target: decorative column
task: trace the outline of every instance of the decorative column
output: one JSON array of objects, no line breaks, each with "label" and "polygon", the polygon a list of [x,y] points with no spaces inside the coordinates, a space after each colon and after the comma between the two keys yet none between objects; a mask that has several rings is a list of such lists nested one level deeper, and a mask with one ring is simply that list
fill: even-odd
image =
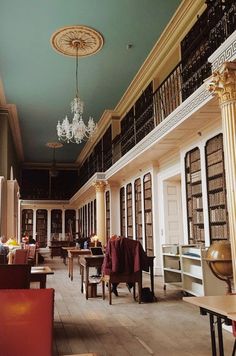
[{"label": "decorative column", "polygon": [[51,244],[51,209],[46,210],[48,211],[47,218],[47,246],[50,246]]},{"label": "decorative column", "polygon": [[236,286],[236,62],[225,62],[219,69],[219,70],[213,73],[211,78],[211,82],[209,86],[209,90],[218,95],[221,109],[222,121],[223,140],[225,163],[225,170],[227,194],[227,201],[229,224],[231,248],[232,252],[232,258],[234,278],[234,289]]},{"label": "decorative column", "polygon": [[96,214],[97,226],[97,230],[96,234],[103,245],[104,245],[106,241],[105,235],[105,201],[104,194],[106,183],[105,181],[97,181],[93,183],[94,188],[95,186],[96,194]]},{"label": "decorative column", "polygon": [[37,231],[36,227],[37,225],[37,220],[36,222],[37,213],[36,215],[37,209],[35,208],[33,208],[33,235],[32,237],[36,240]]},{"label": "decorative column", "polygon": [[117,184],[113,182],[109,182],[110,188],[110,236],[115,235],[119,235],[120,229],[120,185]]},{"label": "decorative column", "polygon": [[64,240],[66,239],[65,230],[65,209],[64,207],[61,209],[62,213],[62,230],[61,239]]}]

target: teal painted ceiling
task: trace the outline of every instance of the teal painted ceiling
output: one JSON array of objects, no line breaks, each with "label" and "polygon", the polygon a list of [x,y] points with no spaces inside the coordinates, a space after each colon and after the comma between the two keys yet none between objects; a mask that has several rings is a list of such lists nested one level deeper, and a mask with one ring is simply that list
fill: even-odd
[{"label": "teal painted ceiling", "polygon": [[[0,0],[0,75],[4,88],[7,103],[14,103],[17,107],[23,143],[25,162],[47,162],[52,160],[52,151],[44,145],[48,142],[57,141],[56,126],[58,120],[62,120],[66,114],[71,118],[70,109],[70,103],[75,95],[75,59],[60,55],[51,48],[50,37],[59,28],[71,25],[83,25],[92,27],[101,33],[104,38],[104,46],[99,53],[79,60],[79,81],[80,95],[85,104],[85,121],[90,114],[97,122],[105,109],[114,109],[120,99],[159,37],[180,3],[180,0],[38,0]],[[69,144],[64,143],[64,147],[56,151],[56,161],[61,162],[74,162],[83,145]],[[133,44],[131,49],[127,50],[127,44]]]}]

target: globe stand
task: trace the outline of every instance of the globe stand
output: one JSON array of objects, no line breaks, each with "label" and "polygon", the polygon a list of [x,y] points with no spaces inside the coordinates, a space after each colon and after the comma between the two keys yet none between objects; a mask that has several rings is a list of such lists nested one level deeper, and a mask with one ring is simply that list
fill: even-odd
[{"label": "globe stand", "polygon": [[233,275],[228,276],[224,276],[220,274],[217,270],[214,265],[221,262],[223,263],[232,262],[232,260],[218,259],[214,260],[206,259],[207,262],[212,272],[215,276],[216,277],[221,280],[226,282],[227,286],[227,294],[231,294],[232,292],[232,287],[231,280],[233,276]]}]

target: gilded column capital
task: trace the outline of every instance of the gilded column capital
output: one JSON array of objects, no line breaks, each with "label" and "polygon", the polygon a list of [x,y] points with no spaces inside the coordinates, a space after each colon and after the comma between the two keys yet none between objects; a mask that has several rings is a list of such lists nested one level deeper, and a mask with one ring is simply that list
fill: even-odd
[{"label": "gilded column capital", "polygon": [[105,188],[105,187],[107,184],[107,182],[105,181],[94,181],[92,184],[94,187],[97,193],[98,192],[104,192]]},{"label": "gilded column capital", "polygon": [[221,104],[234,100],[236,100],[236,62],[225,62],[219,69],[218,71],[213,72],[211,77],[210,80],[211,81],[209,85],[208,86],[208,90],[218,95]]}]

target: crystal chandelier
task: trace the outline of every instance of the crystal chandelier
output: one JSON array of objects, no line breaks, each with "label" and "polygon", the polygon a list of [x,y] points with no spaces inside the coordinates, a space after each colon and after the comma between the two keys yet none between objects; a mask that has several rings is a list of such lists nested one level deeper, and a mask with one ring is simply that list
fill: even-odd
[{"label": "crystal chandelier", "polygon": [[71,111],[73,114],[73,118],[71,124],[68,119],[67,115],[61,124],[58,120],[57,129],[58,140],[80,144],[84,140],[89,139],[93,137],[97,129],[97,125],[91,116],[89,117],[87,127],[83,120],[84,103],[79,96],[78,73],[78,60],[79,58],[78,51],[84,44],[81,39],[74,39],[71,43],[74,48],[76,53],[75,58],[76,56],[76,97],[72,100],[71,105]]}]

